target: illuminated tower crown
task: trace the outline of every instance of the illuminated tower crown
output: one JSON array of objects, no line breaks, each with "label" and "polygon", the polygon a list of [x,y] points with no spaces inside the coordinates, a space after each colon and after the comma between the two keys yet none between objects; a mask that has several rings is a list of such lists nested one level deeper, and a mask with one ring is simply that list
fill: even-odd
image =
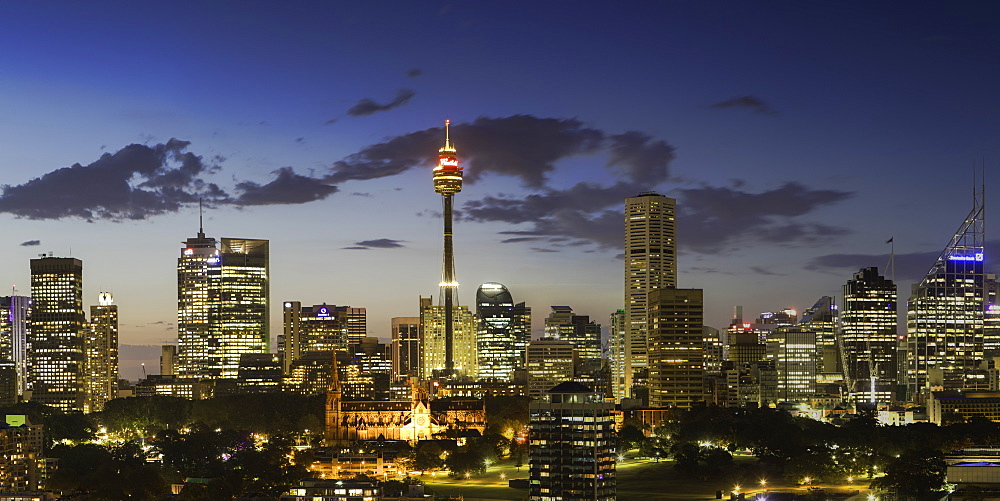
[{"label": "illuminated tower crown", "polygon": [[450,141],[450,120],[446,120],[446,136],[445,145],[439,149],[439,162],[437,167],[433,171],[434,188],[436,193],[448,196],[460,192],[462,188],[463,176],[463,169],[459,167],[455,150]]}]

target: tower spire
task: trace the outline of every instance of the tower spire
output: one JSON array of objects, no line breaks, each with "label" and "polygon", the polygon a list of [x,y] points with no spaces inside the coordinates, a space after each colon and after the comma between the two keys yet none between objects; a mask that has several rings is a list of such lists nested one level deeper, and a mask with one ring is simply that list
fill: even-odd
[{"label": "tower spire", "polygon": [[198,238],[206,238],[203,230],[203,199],[199,196],[199,227]]},{"label": "tower spire", "polygon": [[445,145],[439,149],[439,161],[433,172],[434,191],[442,196],[444,225],[443,240],[444,247],[443,258],[442,280],[440,286],[444,304],[445,330],[445,374],[450,377],[454,372],[453,343],[453,308],[458,285],[455,275],[452,238],[453,196],[462,190],[463,176],[463,170],[458,164],[457,153],[450,140],[450,120],[445,120]]}]

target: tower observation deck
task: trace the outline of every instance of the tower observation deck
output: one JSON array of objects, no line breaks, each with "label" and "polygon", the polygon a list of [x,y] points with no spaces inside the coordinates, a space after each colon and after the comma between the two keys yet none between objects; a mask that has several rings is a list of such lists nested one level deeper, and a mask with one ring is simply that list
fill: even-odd
[{"label": "tower observation deck", "polygon": [[452,222],[453,218],[453,196],[462,190],[463,176],[463,170],[458,164],[456,150],[450,140],[450,120],[445,121],[445,145],[439,149],[439,159],[438,164],[433,171],[433,179],[435,192],[442,195],[443,205],[444,233],[444,245],[442,279],[440,285],[445,311],[445,354],[446,376],[452,376],[454,372],[454,345],[453,341],[454,303],[458,285],[455,275]]}]

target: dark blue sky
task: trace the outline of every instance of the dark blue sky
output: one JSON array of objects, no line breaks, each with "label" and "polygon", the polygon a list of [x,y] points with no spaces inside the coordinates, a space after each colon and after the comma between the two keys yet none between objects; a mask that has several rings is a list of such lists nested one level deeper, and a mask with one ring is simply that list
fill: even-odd
[{"label": "dark blue sky", "polygon": [[706,288],[707,323],[721,328],[737,303],[750,312],[811,305],[820,295],[839,295],[839,287],[861,266],[884,266],[889,236],[908,264],[897,272],[902,298],[970,209],[973,164],[985,160],[989,190],[995,191],[1000,129],[1000,11],[990,3],[754,2],[176,2],[26,2],[0,7],[0,204],[8,244],[0,249],[7,281],[27,291],[27,260],[43,250],[84,259],[88,305],[102,288],[112,290],[122,308],[122,343],[157,344],[175,337],[174,263],[182,240],[196,232],[198,195],[212,200],[205,231],[214,236],[271,238],[273,298],[368,307],[372,335],[388,336],[389,317],[416,315],[418,295],[435,295],[440,272],[439,199],[431,189],[429,167],[446,117],[455,122],[455,141],[470,180],[457,199],[456,258],[464,303],[482,281],[502,281],[542,319],[552,304],[566,304],[603,322],[622,302],[621,205],[624,196],[651,189],[679,198],[680,286]]}]

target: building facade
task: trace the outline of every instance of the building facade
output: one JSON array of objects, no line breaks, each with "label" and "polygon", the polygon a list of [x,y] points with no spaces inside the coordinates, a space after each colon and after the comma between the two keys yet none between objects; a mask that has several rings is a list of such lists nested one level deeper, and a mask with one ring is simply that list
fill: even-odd
[{"label": "building facade", "polygon": [[648,310],[647,332],[649,351],[649,404],[654,407],[675,407],[689,410],[694,403],[704,399],[704,345],[703,338],[704,312],[703,289],[680,289],[666,288],[652,291],[648,294]]},{"label": "building facade", "polygon": [[622,368],[613,371],[620,375],[613,380],[615,398],[644,397],[648,387],[648,355],[646,325],[648,319],[647,296],[653,290],[677,286],[676,229],[675,217],[676,209],[676,200],[654,193],[643,193],[635,197],[627,198],[625,204],[624,281],[625,325],[621,359]]},{"label": "building facade", "polygon": [[807,328],[785,326],[775,329],[768,334],[767,349],[767,358],[773,362],[777,379],[776,390],[776,401],[781,402],[805,402],[816,393],[817,369],[817,352],[816,332]]},{"label": "building facade", "polygon": [[84,316],[82,294],[82,261],[72,258],[42,257],[31,261],[31,285],[33,306],[29,352],[31,368],[29,382],[32,392],[31,400],[56,407],[64,411],[83,411],[86,394],[83,373],[85,367],[84,344]]},{"label": "building facade", "polygon": [[346,351],[349,345],[358,343],[367,334],[367,314],[365,308],[322,304],[311,306],[304,306],[298,301],[284,301],[283,306],[283,335],[284,343],[281,352],[286,375],[295,361],[311,352],[324,351]]},{"label": "building facade", "polygon": [[15,372],[14,382],[16,394],[21,395],[28,389],[29,359],[29,326],[31,310],[31,301],[29,297],[12,295],[14,296],[0,297],[0,360],[6,360],[13,364]]},{"label": "building facade", "polygon": [[[421,298],[420,318],[421,372],[420,377],[427,379],[449,373],[455,376],[476,379],[478,374],[477,333],[477,320],[468,307],[456,305],[452,309],[451,315],[447,315],[445,307],[432,305],[431,298]],[[448,352],[446,348],[450,344],[452,349],[451,370],[448,369]],[[451,330],[451,341],[449,344],[447,332]],[[451,329],[447,329],[450,320]]]},{"label": "building facade", "polygon": [[897,289],[894,283],[878,273],[878,268],[872,267],[859,270],[843,287],[842,309],[840,317],[845,380],[849,398],[853,401],[874,404],[893,402],[898,382]]},{"label": "building facade", "polygon": [[567,501],[572,500],[611,501],[616,498],[616,458],[614,424],[614,404],[605,401],[604,396],[578,383],[567,382],[550,389],[543,398],[532,401],[529,406],[529,499],[533,501]]},{"label": "building facade", "polygon": [[217,379],[233,379],[237,377],[240,356],[245,353],[267,353],[269,344],[269,244],[267,240],[223,238],[220,243],[199,231],[198,236],[185,241],[178,264],[178,353],[175,370],[179,377]]},{"label": "building facade", "polygon": [[551,312],[545,320],[545,337],[564,340],[572,344],[576,352],[581,369],[589,372],[600,370],[602,365],[601,326],[585,315],[576,315],[570,306],[551,306]]},{"label": "building facade", "polygon": [[549,338],[530,341],[527,348],[526,357],[527,383],[526,387],[528,396],[538,398],[546,391],[560,383],[573,380],[576,374],[575,369],[579,364],[576,350],[569,341]]},{"label": "building facade", "polygon": [[478,288],[476,298],[476,313],[478,321],[477,335],[479,379],[510,381],[515,370],[523,367],[526,347],[531,335],[531,309],[522,302],[515,304],[510,291],[501,283],[485,283]]},{"label": "building facade", "polygon": [[112,294],[107,292],[100,292],[98,305],[92,305],[90,309],[90,320],[87,325],[85,337],[85,368],[84,378],[87,397],[85,407],[87,412],[97,412],[103,410],[105,403],[115,398],[117,393],[119,350],[119,339],[118,306],[114,304]]}]

